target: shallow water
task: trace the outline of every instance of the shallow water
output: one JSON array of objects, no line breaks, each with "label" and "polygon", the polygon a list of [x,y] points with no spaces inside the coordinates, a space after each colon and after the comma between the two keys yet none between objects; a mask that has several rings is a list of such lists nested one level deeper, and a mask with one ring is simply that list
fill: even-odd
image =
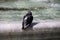
[{"label": "shallow water", "polygon": [[[28,0],[24,1],[25,0],[21,1],[23,0],[17,0],[19,1],[11,2],[1,2],[0,7],[7,8],[12,8],[11,10],[8,10],[6,9],[5,11],[3,10],[0,11],[0,21],[22,21],[23,16],[27,13],[27,10],[22,9],[22,11],[19,11],[17,10],[20,9],[21,10],[21,8],[28,8],[26,9],[30,8],[35,10],[32,10],[33,16],[34,16],[34,20],[39,20],[37,21],[42,20],[60,20],[60,5],[59,7],[60,4],[58,3],[53,3],[56,1],[52,2],[51,1],[51,0],[50,1],[50,2],[46,0],[42,1],[37,0],[37,1],[32,0],[26,1]],[[18,9],[14,11],[13,9],[12,11],[13,8],[17,8],[18,8]]]}]

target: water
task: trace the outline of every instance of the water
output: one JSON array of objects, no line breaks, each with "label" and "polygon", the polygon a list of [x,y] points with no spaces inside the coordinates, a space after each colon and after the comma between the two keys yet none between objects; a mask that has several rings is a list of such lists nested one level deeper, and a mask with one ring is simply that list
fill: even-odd
[{"label": "water", "polygon": [[[34,19],[33,22],[40,22],[41,28],[42,26],[44,27],[43,25],[45,25],[45,26],[51,26],[52,28],[53,26],[51,26],[52,25],[54,24],[54,27],[55,25],[59,25],[60,24],[60,0],[44,0],[42,1],[42,0],[16,0],[14,1],[14,0],[12,1],[12,0],[4,1],[4,0],[3,1],[0,1],[0,27],[2,28],[0,30],[2,32],[1,30],[3,30],[4,27],[4,30],[6,31],[6,30],[9,30],[10,33],[10,30],[13,30],[12,32],[16,31],[16,29],[18,29],[18,32],[22,22],[23,17],[27,13],[28,10],[31,9],[32,13],[33,13],[33,17],[34,17]],[[34,35],[34,33],[33,33],[33,37],[31,37],[28,35],[26,37],[29,36],[28,39],[29,39],[29,37],[31,38],[36,38],[36,39],[41,36],[38,36],[36,34]],[[2,37],[1,39],[4,40],[4,39],[9,40],[10,39],[10,36],[5,38],[5,37]],[[15,40],[16,39],[17,40],[17,39],[20,40],[20,38],[18,37],[15,38],[14,36],[12,36],[12,40]],[[6,27],[8,28],[6,29]],[[12,35],[11,33],[10,35]],[[39,33],[38,35],[40,35]],[[37,37],[35,37],[36,35]],[[2,38],[4,38],[4,39],[2,39]],[[1,10],[2,7],[2,10]],[[8,33],[9,36],[9,33]],[[54,33],[51,33],[54,34]],[[56,23],[55,23],[56,22]],[[58,23],[59,22],[59,23]],[[45,24],[44,23],[45,23]],[[39,25],[38,26],[39,26]],[[19,27],[19,28],[18,27]],[[11,29],[10,29],[11,28]],[[5,29],[6,29],[6,30]],[[4,31],[3,31],[4,32]],[[29,34],[29,33],[28,33]],[[31,34],[32,35],[32,34]],[[50,35],[50,34],[49,34]],[[24,36],[25,37],[25,36]],[[51,36],[50,36],[51,37]],[[54,38],[54,37],[53,37]],[[56,37],[57,38],[57,37]],[[23,40],[23,39],[22,39]],[[43,40],[44,40],[44,39]]]},{"label": "water", "polygon": [[[22,8],[28,8],[26,9],[31,8],[35,9],[33,10],[32,11],[34,17],[34,20],[59,20],[60,18],[60,5],[59,7],[60,4],[58,3],[54,3],[53,1],[53,4],[50,0],[50,2],[47,0],[42,0],[44,1],[40,0],[41,1],[37,0],[33,1],[35,0],[28,0],[30,1],[24,0],[26,1],[22,0],[24,1],[20,0],[17,0],[19,1],[11,2],[2,2],[0,3],[0,7],[7,8],[19,8],[17,9]],[[0,11],[0,21],[22,21],[23,16],[27,13],[27,10],[21,10],[23,11],[14,10],[16,11],[12,10],[7,10],[9,11]],[[49,2],[49,3],[48,4],[48,2]],[[40,8],[41,7],[43,8]]]}]

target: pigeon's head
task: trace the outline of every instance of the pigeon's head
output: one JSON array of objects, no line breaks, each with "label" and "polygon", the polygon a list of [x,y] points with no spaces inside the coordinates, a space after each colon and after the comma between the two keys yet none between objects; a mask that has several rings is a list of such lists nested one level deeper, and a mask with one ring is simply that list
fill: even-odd
[{"label": "pigeon's head", "polygon": [[29,10],[27,15],[32,15],[32,12]]}]

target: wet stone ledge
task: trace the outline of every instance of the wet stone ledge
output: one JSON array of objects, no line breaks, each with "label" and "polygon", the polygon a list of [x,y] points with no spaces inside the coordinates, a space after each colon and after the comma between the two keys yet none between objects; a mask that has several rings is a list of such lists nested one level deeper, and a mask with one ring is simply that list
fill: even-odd
[{"label": "wet stone ledge", "polygon": [[54,28],[50,29],[50,28],[46,30],[44,29],[45,30],[41,29],[40,31],[28,30],[20,32],[14,32],[4,33],[0,33],[0,39],[3,40],[60,40],[60,31],[59,30],[60,28]]}]

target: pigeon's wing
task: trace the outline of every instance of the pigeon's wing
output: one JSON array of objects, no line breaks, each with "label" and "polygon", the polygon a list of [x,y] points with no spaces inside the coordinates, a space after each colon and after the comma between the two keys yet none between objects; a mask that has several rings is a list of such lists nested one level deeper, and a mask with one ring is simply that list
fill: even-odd
[{"label": "pigeon's wing", "polygon": [[28,23],[26,24],[31,24],[33,19],[33,16],[28,16],[26,22]]}]

